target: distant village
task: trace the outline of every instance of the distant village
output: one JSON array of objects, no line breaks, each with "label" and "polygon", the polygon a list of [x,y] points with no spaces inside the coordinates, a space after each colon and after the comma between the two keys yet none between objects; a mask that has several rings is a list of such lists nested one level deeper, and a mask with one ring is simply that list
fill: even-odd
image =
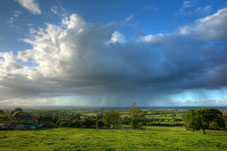
[{"label": "distant village", "polygon": [[9,118],[10,118],[8,122],[0,123],[0,130],[32,130],[41,129],[42,127],[40,123],[38,123],[38,120],[34,117],[27,113],[22,112],[18,110],[13,113],[11,111],[11,114]]}]

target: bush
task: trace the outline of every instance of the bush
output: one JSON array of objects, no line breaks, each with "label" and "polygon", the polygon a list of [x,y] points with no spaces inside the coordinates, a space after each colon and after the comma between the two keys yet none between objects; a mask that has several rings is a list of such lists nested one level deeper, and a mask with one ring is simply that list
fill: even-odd
[{"label": "bush", "polygon": [[88,117],[84,118],[84,120],[82,122],[82,127],[91,128],[92,128],[96,126],[96,120]]},{"label": "bush", "polygon": [[81,125],[80,120],[76,119],[74,120],[72,122],[71,121],[69,126],[72,127],[80,127]]}]

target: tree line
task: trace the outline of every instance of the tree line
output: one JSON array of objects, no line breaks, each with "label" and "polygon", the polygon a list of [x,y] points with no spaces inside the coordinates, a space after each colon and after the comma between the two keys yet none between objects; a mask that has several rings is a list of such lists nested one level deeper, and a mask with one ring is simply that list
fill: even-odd
[{"label": "tree line", "polygon": [[[149,119],[146,118],[147,112],[138,107],[136,107],[136,103],[133,103],[126,116],[122,117],[120,110],[112,110],[105,112],[99,112],[95,115],[91,116],[83,116],[79,113],[71,111],[70,112],[58,111],[54,111],[50,112],[42,111],[37,113],[33,113],[25,112],[20,108],[16,108],[8,114],[4,113],[4,111],[0,110],[0,123],[7,123],[12,124],[27,123],[25,124],[32,123],[42,125],[43,128],[62,127],[71,127],[94,128],[119,128],[123,125],[130,125],[134,129],[142,128],[145,125],[149,125]],[[185,126],[187,130],[192,130],[193,132],[196,130],[202,130],[202,134],[206,134],[206,129],[226,130],[226,125],[223,116],[222,112],[216,109],[202,108],[198,109],[190,109],[186,111],[182,117]],[[162,125],[167,127],[168,125]]]},{"label": "tree line", "polygon": [[146,111],[144,111],[140,108],[135,106],[136,104],[137,103],[133,103],[132,107],[129,110],[129,116],[121,117],[121,114],[119,110],[113,110],[105,112],[106,113],[100,112],[95,115],[97,116],[83,116],[83,118],[81,118],[81,114],[80,113],[70,112],[59,112],[55,113],[41,112],[39,114],[35,114],[27,112],[25,112],[20,108],[16,108],[9,113],[9,115],[3,115],[4,113],[1,109],[0,113],[4,120],[0,121],[1,122],[7,121],[10,124],[26,124],[34,122],[33,118],[37,120],[36,124],[40,124],[45,128],[57,127],[61,126],[66,127],[73,127],[94,128],[119,128],[122,124],[127,125],[131,125],[132,128],[137,129],[135,128],[140,128],[144,125],[146,118],[145,119]]}]

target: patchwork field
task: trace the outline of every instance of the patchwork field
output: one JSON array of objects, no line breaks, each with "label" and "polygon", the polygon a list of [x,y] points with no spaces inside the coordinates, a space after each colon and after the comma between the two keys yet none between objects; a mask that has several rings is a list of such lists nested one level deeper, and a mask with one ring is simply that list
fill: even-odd
[{"label": "patchwork field", "polygon": [[227,150],[227,131],[207,131],[207,135],[202,135],[200,131],[193,133],[190,131],[186,131],[184,127],[161,127],[151,126],[146,128],[145,126],[146,130],[127,130],[105,129],[98,129],[66,128],[58,128],[45,130],[29,131],[0,131],[0,150],[3,151],[62,151],[97,150],[107,151],[122,150],[149,150],[162,151],[185,150],[193,150],[191,151],[200,150],[221,151]]}]

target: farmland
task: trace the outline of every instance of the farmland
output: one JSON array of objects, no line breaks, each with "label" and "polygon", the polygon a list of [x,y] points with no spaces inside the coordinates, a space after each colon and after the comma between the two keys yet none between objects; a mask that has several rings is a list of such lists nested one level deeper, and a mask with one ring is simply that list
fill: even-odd
[{"label": "farmland", "polygon": [[223,151],[227,149],[227,131],[219,131],[209,130],[207,135],[201,135],[201,131],[197,131],[194,133],[190,131],[186,131],[184,127],[164,127],[152,126],[146,127],[145,125],[145,130],[137,130],[103,129],[93,129],[71,128],[57,128],[45,130],[31,131],[0,131],[0,145],[1,151],[15,151],[28,150],[41,151],[39,150],[51,151],[92,150],[159,150],[168,151],[177,150],[223,150]]},{"label": "farmland", "polygon": [[[185,150],[218,150],[223,151],[227,149],[227,131],[219,130],[214,130],[208,129],[206,135],[202,135],[201,131],[186,131],[185,127],[183,127],[182,115],[185,113],[186,109],[145,109],[141,110],[145,113],[145,118],[144,125],[134,130],[128,122],[126,117],[130,117],[129,110],[127,109],[118,109],[120,115],[121,123],[119,126],[110,125],[110,127],[103,126],[95,127],[95,120],[98,120],[98,116],[103,115],[102,119],[100,121],[104,120],[106,114],[113,109],[28,109],[24,108],[24,113],[30,114],[34,117],[39,117],[42,115],[41,121],[40,125],[44,125],[48,120],[52,121],[52,124],[39,130],[4,130],[0,131],[0,151],[22,151],[26,150],[35,151],[69,151],[73,150],[77,151],[84,150],[102,150],[106,151],[123,150],[156,150],[160,151]],[[5,113],[1,115],[1,121],[9,124],[13,122],[9,119],[2,117],[11,117],[12,109],[4,109]],[[72,118],[78,118],[80,125],[70,124]],[[226,108],[221,109],[226,121]],[[57,120],[49,119],[44,116],[49,115],[46,117],[58,117]],[[89,120],[94,122],[85,123]]]}]

